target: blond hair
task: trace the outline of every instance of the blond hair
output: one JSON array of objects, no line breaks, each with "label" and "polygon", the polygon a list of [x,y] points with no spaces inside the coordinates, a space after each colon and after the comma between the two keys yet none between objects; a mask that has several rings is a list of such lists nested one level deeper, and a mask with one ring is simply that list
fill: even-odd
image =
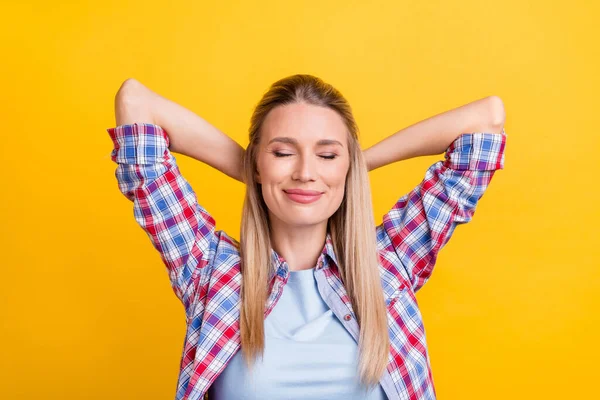
[{"label": "blond hair", "polygon": [[334,87],[311,75],[297,74],[274,82],[257,105],[251,118],[249,141],[244,160],[244,180],[246,191],[243,207],[240,235],[240,248],[242,276],[240,327],[242,352],[249,368],[258,355],[262,357],[264,349],[264,316],[269,287],[269,268],[274,268],[271,262],[271,246],[267,207],[255,177],[261,127],[268,113],[277,106],[301,102],[329,108],[337,112],[342,118],[347,127],[350,163],[346,179],[344,196],[340,206],[327,221],[343,284],[349,297],[360,328],[359,347],[359,374],[361,382],[368,387],[378,383],[387,365],[390,345],[386,310],[381,283],[368,171],[358,140],[358,128],[348,102]]}]

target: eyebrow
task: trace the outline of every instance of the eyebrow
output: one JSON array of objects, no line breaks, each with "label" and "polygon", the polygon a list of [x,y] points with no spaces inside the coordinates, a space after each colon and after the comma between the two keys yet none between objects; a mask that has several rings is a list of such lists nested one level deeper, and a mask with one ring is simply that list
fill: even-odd
[{"label": "eyebrow", "polygon": [[[270,140],[268,144],[275,142],[287,143],[288,144],[297,145],[298,141],[294,138],[290,137],[277,137]],[[336,144],[342,147],[344,147],[342,143],[336,140],[330,139],[322,139],[317,142],[317,145],[327,145]]]}]

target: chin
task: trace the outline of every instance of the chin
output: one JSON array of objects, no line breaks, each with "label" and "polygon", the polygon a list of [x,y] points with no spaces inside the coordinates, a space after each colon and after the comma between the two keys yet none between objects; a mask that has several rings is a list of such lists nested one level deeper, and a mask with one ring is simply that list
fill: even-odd
[{"label": "chin", "polygon": [[296,214],[290,218],[285,218],[284,222],[290,225],[297,226],[308,226],[317,225],[327,221],[319,218],[317,219],[314,218],[314,215],[308,215],[304,218],[300,215]]},{"label": "chin", "polygon": [[295,216],[295,218],[285,221],[292,225],[303,226],[315,225],[320,223],[324,221],[318,220],[313,219],[315,218],[302,218],[298,216]]}]

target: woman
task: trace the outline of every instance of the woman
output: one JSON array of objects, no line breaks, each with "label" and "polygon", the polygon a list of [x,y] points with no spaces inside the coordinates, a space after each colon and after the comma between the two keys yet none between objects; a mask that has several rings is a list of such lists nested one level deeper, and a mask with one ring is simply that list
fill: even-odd
[{"label": "woman", "polygon": [[[334,87],[311,75],[293,75],[274,83],[255,109],[251,121],[249,145],[246,150],[194,113],[155,93],[131,78],[122,84],[115,99],[116,127],[107,129],[114,144],[112,160],[117,163],[116,175],[121,192],[134,204],[134,217],[150,238],[167,267],[173,290],[186,309],[187,329],[175,399],[372,399],[435,399],[435,394],[423,324],[415,295],[431,275],[438,254],[458,224],[469,222],[496,169],[503,169],[505,140],[503,102],[492,95],[420,122],[402,130],[363,152],[358,143],[358,130],[348,102]],[[246,184],[239,242],[215,227],[215,222],[178,169],[173,152],[193,157]],[[379,226],[374,227],[368,171],[402,159],[445,152],[445,160],[433,164],[418,187],[398,200]]]}]

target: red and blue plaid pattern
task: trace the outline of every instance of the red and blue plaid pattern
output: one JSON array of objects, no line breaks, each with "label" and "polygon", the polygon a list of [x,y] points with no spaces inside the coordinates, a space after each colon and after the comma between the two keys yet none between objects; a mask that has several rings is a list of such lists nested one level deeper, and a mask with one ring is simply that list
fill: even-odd
[{"label": "red and blue plaid pattern", "polygon": [[[174,156],[169,150],[169,136],[160,126],[147,123],[134,123],[107,129],[115,146],[110,158],[118,165],[115,174],[120,190],[133,204],[135,219],[147,234],[166,266],[173,290],[185,307],[187,327],[175,400],[197,400],[205,397],[209,387],[240,347],[239,320],[241,278],[239,243],[224,232],[215,230],[215,220],[198,202],[195,192],[180,172]],[[391,344],[388,367],[380,382],[389,399],[432,399],[436,397],[422,319],[415,294],[430,277],[439,251],[449,239],[457,225],[469,222],[496,169],[503,169],[506,134],[470,133],[459,136],[446,151],[445,160],[435,163],[428,169],[422,182],[408,194],[400,198],[376,228],[382,286],[388,312],[388,321]],[[349,299],[341,280],[330,235],[328,235],[316,267],[315,276],[329,306],[354,338],[358,341],[359,328]],[[276,304],[287,281],[289,268],[284,259],[271,248],[270,294],[266,305],[265,318]]]}]

